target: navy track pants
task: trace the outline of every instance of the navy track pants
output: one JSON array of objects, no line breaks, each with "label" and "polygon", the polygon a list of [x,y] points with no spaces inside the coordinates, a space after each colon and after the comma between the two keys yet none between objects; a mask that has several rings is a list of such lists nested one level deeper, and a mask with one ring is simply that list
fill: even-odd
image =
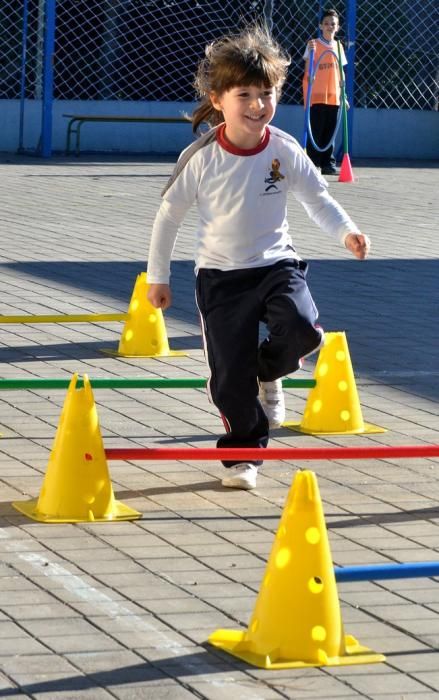
[{"label": "navy track pants", "polygon": [[[201,319],[206,354],[210,372],[208,388],[212,401],[220,411],[227,433],[217,441],[217,447],[267,447],[269,432],[268,421],[258,398],[259,388],[258,381],[272,381],[297,370],[300,366],[300,359],[320,346],[322,334],[315,326],[318,313],[306,282],[307,263],[293,259],[287,259],[265,267],[225,271],[203,268],[197,272],[196,297]],[[267,325],[268,336],[259,344],[259,325],[261,321]],[[235,460],[222,462],[227,467],[237,464]],[[262,460],[252,460],[254,464],[260,464]]]}]

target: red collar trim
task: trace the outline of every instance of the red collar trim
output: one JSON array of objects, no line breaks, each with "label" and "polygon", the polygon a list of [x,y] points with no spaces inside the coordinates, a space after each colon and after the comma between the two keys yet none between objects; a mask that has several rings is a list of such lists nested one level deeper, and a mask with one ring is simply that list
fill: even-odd
[{"label": "red collar trim", "polygon": [[251,156],[259,153],[267,147],[270,139],[270,132],[268,127],[265,128],[265,132],[262,140],[255,148],[249,149],[242,149],[231,144],[225,137],[225,124],[221,124],[218,128],[216,134],[217,141],[223,149],[232,154],[242,156]]}]

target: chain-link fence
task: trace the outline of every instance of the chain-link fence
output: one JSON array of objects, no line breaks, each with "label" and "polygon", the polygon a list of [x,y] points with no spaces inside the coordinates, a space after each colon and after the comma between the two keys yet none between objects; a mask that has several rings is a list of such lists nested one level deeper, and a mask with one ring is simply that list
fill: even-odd
[{"label": "chain-link fence", "polygon": [[[439,34],[437,30],[439,15],[438,0],[349,0],[324,3],[310,0],[56,0],[56,22],[54,68],[54,98],[61,100],[130,100],[189,101],[194,98],[193,73],[207,42],[256,18],[267,20],[275,35],[293,58],[283,100],[289,104],[300,104],[302,100],[303,51],[308,39],[316,35],[322,7],[335,6],[341,16],[340,38],[351,51],[354,93],[350,98],[354,105],[361,107],[438,110]],[[45,0],[0,0],[0,40],[2,48],[0,67],[0,99],[24,98],[37,99],[41,97]]]},{"label": "chain-link fence", "polygon": [[43,0],[0,0],[0,44],[1,48],[0,67],[0,99],[17,99],[21,96],[39,100],[42,95],[43,47],[44,26],[45,18]]},{"label": "chain-link fence", "polygon": [[435,0],[357,0],[355,87],[355,105],[359,107],[428,109],[438,110],[439,48],[439,3]]}]

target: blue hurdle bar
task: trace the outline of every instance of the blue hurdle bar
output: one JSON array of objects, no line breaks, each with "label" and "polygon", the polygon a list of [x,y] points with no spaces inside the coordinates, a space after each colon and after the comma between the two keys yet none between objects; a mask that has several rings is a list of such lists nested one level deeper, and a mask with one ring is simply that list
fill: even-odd
[{"label": "blue hurdle bar", "polygon": [[439,576],[439,561],[435,562],[427,562],[411,563],[355,566],[339,567],[334,567],[336,581],[340,583],[345,582],[368,581],[409,578]]}]

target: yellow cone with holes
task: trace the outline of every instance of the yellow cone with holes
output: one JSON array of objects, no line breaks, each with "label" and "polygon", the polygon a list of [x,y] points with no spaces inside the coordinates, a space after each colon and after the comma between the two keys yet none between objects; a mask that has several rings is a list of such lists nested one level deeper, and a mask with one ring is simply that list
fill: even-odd
[{"label": "yellow cone with holes", "polygon": [[147,299],[148,286],[146,272],[138,274],[129,305],[126,322],[122,332],[117,352],[105,350],[109,354],[126,357],[152,357],[186,355],[182,352],[170,350],[162,309],[155,308]]},{"label": "yellow cone with holes", "polygon": [[347,434],[380,433],[387,432],[384,428],[364,422],[345,332],[330,332],[325,334],[324,346],[320,351],[314,374],[316,385],[309,394],[301,423],[287,421],[282,425],[308,434]]},{"label": "yellow cone with holes", "polygon": [[77,522],[130,520],[140,517],[140,513],[115,500],[109,474],[99,423],[96,406],[88,377],[84,374],[84,387],[76,389],[78,377],[75,373],[70,383],[61,415],[40,494],[38,499],[25,502],[14,502],[13,506],[19,511],[32,519],[44,522]]},{"label": "yellow cone with holes", "polygon": [[249,626],[246,631],[219,629],[209,637],[209,643],[255,666],[267,669],[278,669],[311,666],[325,666],[382,662],[385,658],[360,645],[355,638],[344,633],[333,565],[316,476],[312,471],[297,472],[284,509]]}]

